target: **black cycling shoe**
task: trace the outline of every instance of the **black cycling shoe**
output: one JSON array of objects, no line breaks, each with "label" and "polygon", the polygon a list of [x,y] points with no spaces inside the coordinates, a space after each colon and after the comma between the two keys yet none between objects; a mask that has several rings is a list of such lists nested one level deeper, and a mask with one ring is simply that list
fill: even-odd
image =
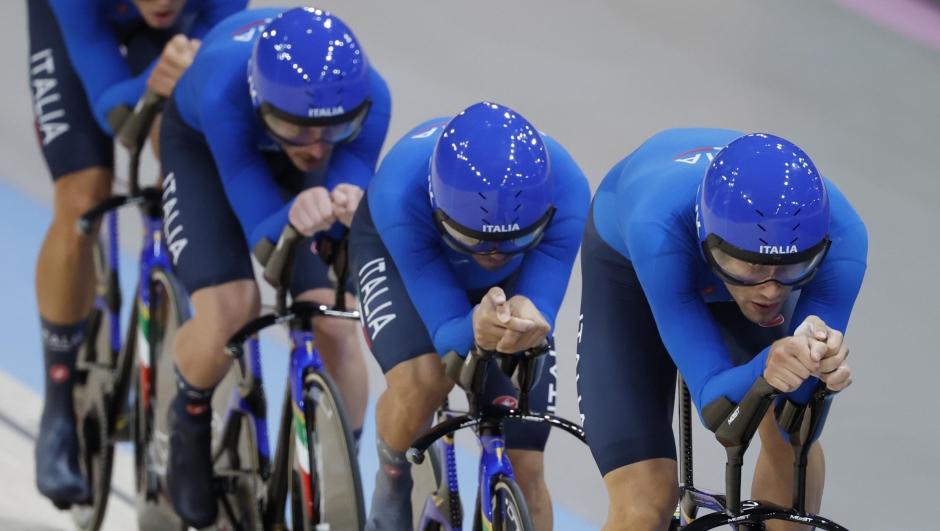
[{"label": "black cycling shoe", "polygon": [[67,509],[73,504],[88,503],[91,498],[91,491],[79,467],[79,448],[74,413],[70,410],[58,416],[44,411],[41,420],[39,434],[35,445],[36,479],[37,487],[41,494],[48,498],[60,509]]},{"label": "black cycling shoe", "polygon": [[[216,521],[218,513],[217,499],[214,491],[211,452],[211,412],[203,412],[198,415],[188,414],[177,398],[171,408],[170,416],[171,434],[169,444],[169,464],[167,472],[167,485],[173,508],[186,525],[199,529],[213,525]],[[176,413],[180,410],[185,412],[181,414]]]}]

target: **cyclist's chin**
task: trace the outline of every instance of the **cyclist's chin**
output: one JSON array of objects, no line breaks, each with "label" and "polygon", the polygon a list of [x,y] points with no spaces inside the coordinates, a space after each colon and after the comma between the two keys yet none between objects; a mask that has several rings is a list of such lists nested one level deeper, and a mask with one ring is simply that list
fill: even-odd
[{"label": "cyclist's chin", "polygon": [[320,158],[307,157],[307,156],[295,154],[288,155],[289,156],[294,166],[302,172],[313,172],[320,168],[324,161],[324,159]]},{"label": "cyclist's chin", "polygon": [[488,271],[495,271],[507,266],[512,259],[512,255],[506,254],[493,254],[489,255],[476,255],[473,257],[477,264]]}]

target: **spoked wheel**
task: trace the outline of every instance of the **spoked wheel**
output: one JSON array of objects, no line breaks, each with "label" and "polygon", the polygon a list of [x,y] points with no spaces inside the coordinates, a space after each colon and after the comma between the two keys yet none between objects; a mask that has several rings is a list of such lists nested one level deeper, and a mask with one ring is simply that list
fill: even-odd
[{"label": "spoked wheel", "polygon": [[822,531],[847,531],[844,527],[823,517],[811,515],[807,516],[798,516],[793,510],[789,510],[763,506],[759,506],[751,508],[745,508],[740,517],[734,517],[721,513],[713,513],[702,516],[683,528],[684,531],[704,531],[714,529],[724,529],[726,525],[737,531],[764,531],[766,521],[787,521],[804,525],[811,529]]},{"label": "spoked wheel", "polygon": [[182,525],[172,508],[165,492],[165,480],[169,443],[168,410],[176,391],[173,361],[173,341],[179,328],[191,315],[189,304],[184,290],[175,277],[160,268],[153,268],[150,280],[150,312],[139,315],[137,347],[141,358],[149,361],[149,367],[136,365],[136,379],[134,436],[137,486],[136,501],[140,531],[177,531]]},{"label": "spoked wheel", "polygon": [[296,417],[293,426],[294,442],[293,477],[291,494],[294,531],[319,531],[324,528],[333,531],[361,531],[365,524],[364,502],[355,443],[350,425],[335,384],[329,376],[314,370],[306,375],[304,386],[305,411],[302,419]]},{"label": "spoked wheel", "polygon": [[78,529],[82,531],[97,531],[103,522],[110,490],[113,459],[113,443],[109,440],[108,415],[102,382],[95,371],[88,375],[84,385],[76,388],[76,408],[78,412],[77,428],[79,444],[79,462],[82,473],[91,488],[92,498],[88,504],[71,505],[71,514]]},{"label": "spoked wheel", "polygon": [[108,406],[112,403],[108,394],[110,374],[116,359],[112,338],[112,323],[106,310],[111,297],[111,276],[104,242],[100,238],[95,245],[94,256],[97,289],[99,294],[89,319],[86,336],[78,355],[74,399],[79,447],[79,463],[82,473],[91,489],[92,498],[87,504],[72,504],[71,514],[78,529],[82,531],[97,531],[103,522],[110,490],[113,459],[113,444],[110,439]]},{"label": "spoked wheel", "polygon": [[501,475],[495,482],[492,489],[493,531],[535,531],[525,500],[519,487],[513,479]]}]

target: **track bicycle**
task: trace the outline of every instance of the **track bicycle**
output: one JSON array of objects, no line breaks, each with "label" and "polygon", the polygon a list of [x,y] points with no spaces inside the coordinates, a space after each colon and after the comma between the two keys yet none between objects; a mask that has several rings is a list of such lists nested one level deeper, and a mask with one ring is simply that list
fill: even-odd
[{"label": "track bicycle", "polygon": [[[288,498],[293,531],[360,531],[365,525],[364,504],[355,443],[350,425],[336,384],[326,372],[315,345],[311,319],[322,316],[359,320],[359,312],[345,310],[345,286],[348,276],[347,241],[337,242],[323,238],[317,244],[318,253],[331,267],[337,281],[335,307],[295,301],[288,305],[287,300],[294,260],[299,246],[309,241],[287,225],[274,250],[267,256],[257,256],[265,266],[264,278],[277,289],[276,305],[272,313],[265,314],[248,323],[227,342],[226,353],[235,360],[233,366],[236,384],[228,396],[216,391],[216,398],[225,402],[225,407],[213,409],[221,414],[221,438],[212,444],[216,489],[221,511],[217,528],[224,531],[285,531]],[[267,411],[257,334],[263,329],[279,324],[288,327],[291,343],[288,378],[273,461],[268,441]]]},{"label": "track bicycle", "polygon": [[[726,493],[722,494],[696,488],[693,481],[692,446],[692,405],[689,391],[680,375],[680,502],[671,529],[681,529],[685,531],[704,531],[728,525],[736,531],[755,531],[765,529],[764,522],[775,520],[789,521],[826,531],[847,531],[844,527],[826,518],[806,512],[805,500],[806,488],[806,471],[809,451],[820,436],[831,405],[833,394],[821,380],[807,404],[798,404],[787,398],[777,398],[782,394],[761,376],[737,405],[723,397],[703,408],[702,416],[706,424],[726,450]],[[787,508],[756,500],[741,501],[741,472],[743,457],[767,410],[776,399],[775,416],[778,424],[788,436],[794,452],[794,486],[792,507]],[[698,509],[707,509],[715,512],[696,518]]]},{"label": "track bicycle", "polygon": [[[139,188],[138,177],[140,156],[152,123],[162,106],[163,98],[147,90],[133,112],[124,118],[116,137],[128,150],[130,157],[128,172],[128,194],[110,196],[77,220],[76,231],[87,236],[96,232],[101,218],[105,218],[105,229],[95,245],[96,300],[88,321],[88,329],[77,358],[77,376],[74,394],[81,470],[93,493],[88,503],[71,505],[72,519],[80,531],[97,531],[102,524],[110,491],[115,443],[134,440],[136,453],[140,452],[139,429],[140,416],[151,406],[150,337],[152,328],[151,315],[162,310],[163,293],[176,288],[178,284],[172,274],[170,261],[162,236],[161,191],[155,187]],[[117,210],[126,206],[138,206],[142,217],[144,242],[139,256],[139,281],[123,341],[120,317],[122,298],[119,275],[119,260]],[[130,395],[137,397],[131,405]]]},{"label": "track bicycle", "polygon": [[[432,446],[430,465],[435,477],[436,489],[431,493],[415,493],[421,496],[427,495],[422,510],[415,513],[417,520],[416,531],[460,531],[464,522],[459,494],[453,433],[462,428],[474,428],[482,448],[479,471],[479,483],[472,530],[530,531],[534,529],[525,499],[515,480],[511,464],[505,452],[504,422],[523,422],[543,424],[562,429],[586,443],[586,437],[582,428],[560,417],[532,413],[529,406],[529,393],[536,383],[550,347],[547,341],[541,345],[518,354],[504,354],[475,347],[465,359],[451,351],[444,359],[447,374],[467,392],[469,408],[466,413],[451,410],[446,400],[438,412],[438,424],[417,438],[407,453],[409,461],[420,466],[425,460],[426,453]],[[487,375],[496,368],[509,376],[518,394],[518,408],[482,408],[481,397]]]}]

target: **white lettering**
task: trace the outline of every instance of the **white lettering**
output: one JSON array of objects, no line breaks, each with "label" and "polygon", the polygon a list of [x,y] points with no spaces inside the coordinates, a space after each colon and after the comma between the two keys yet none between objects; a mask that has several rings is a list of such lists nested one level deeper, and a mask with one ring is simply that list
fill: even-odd
[{"label": "white lettering", "polygon": [[519,225],[515,223],[507,225],[483,225],[483,233],[498,233],[516,231],[520,230]]},{"label": "white lettering", "polygon": [[43,137],[43,146],[47,145],[53,141],[54,139],[68,131],[70,127],[68,123],[62,123],[55,122],[51,123],[41,123],[39,127]]},{"label": "white lettering", "polygon": [[174,265],[176,265],[178,261],[180,254],[185,247],[188,243],[188,240],[185,238],[174,242],[168,245],[169,250],[173,256]]},{"label": "white lettering", "polygon": [[793,245],[787,245],[785,246],[760,246],[758,251],[762,254],[787,254],[799,252],[797,246]]},{"label": "white lettering", "polygon": [[54,74],[55,70],[51,47],[36,53],[31,56],[31,63],[39,63],[41,60],[41,64],[35,65],[31,67],[31,74],[36,75],[40,73],[46,73],[50,75]]},{"label": "white lettering", "polygon": [[[385,326],[396,318],[396,314],[388,314],[381,316],[377,317],[373,320],[369,321],[368,326],[373,330],[371,335],[373,340],[381,330]],[[388,304],[391,305],[390,301]]]},{"label": "white lettering", "polygon": [[[386,271],[385,266],[384,258],[378,258],[368,262],[360,269],[359,274],[359,279],[360,283],[362,282],[374,273],[378,272],[382,272]],[[375,267],[367,273],[364,273],[369,267],[375,265]]]},{"label": "white lettering", "polygon": [[740,408],[736,407],[732,414],[730,416],[728,420],[728,424],[731,425],[733,422],[738,416],[740,412]]},{"label": "white lettering", "polygon": [[[546,408],[549,413],[553,413],[556,411],[556,407],[555,403],[557,395],[556,382],[557,384],[557,362],[553,360],[552,365],[549,371],[553,380],[549,383],[547,407]],[[548,355],[554,358],[557,357],[556,351],[553,349],[549,351]]]},{"label": "white lettering", "polygon": [[315,108],[309,109],[308,114],[309,117],[317,118],[326,117],[330,117],[340,115],[345,113],[343,106],[337,106],[330,108]]}]

